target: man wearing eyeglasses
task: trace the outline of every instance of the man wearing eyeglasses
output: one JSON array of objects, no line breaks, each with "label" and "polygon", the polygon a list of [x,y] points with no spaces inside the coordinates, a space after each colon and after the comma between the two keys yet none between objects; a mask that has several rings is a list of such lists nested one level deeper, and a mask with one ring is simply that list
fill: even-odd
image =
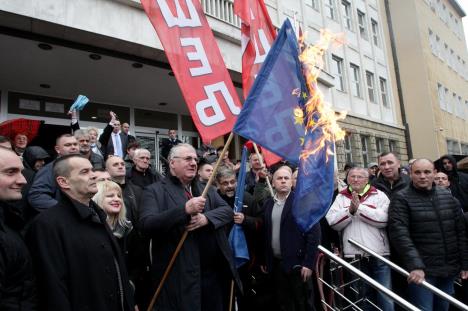
[{"label": "man wearing eyeglasses", "polygon": [[139,224],[142,231],[152,238],[152,276],[157,286],[184,231],[188,230],[189,234],[162,289],[161,293],[155,305],[155,310],[204,311],[210,310],[217,311],[227,310],[229,305],[229,296],[230,282],[233,278],[241,288],[233,260],[224,227],[232,221],[234,215],[232,209],[221,198],[212,186],[205,197],[201,196],[203,189],[196,177],[198,157],[195,150],[190,144],[178,144],[171,149],[168,157],[170,171],[164,179],[147,187],[143,192],[140,204]]},{"label": "man wearing eyeglasses", "polygon": [[[385,193],[375,188],[369,184],[369,174],[367,169],[359,167],[354,167],[349,170],[347,177],[348,187],[339,193],[326,216],[327,221],[333,229],[342,232],[343,242],[343,254],[345,258],[353,259],[357,256],[361,257],[360,264],[361,270],[386,287],[391,289],[391,271],[389,267],[377,259],[371,257],[367,257],[367,254],[349,243],[347,239],[352,239],[361,244],[371,249],[380,255],[388,257],[390,254],[389,243],[386,231],[388,216],[388,209],[390,202]],[[383,310],[394,310],[393,301],[380,292],[376,291],[363,282],[359,285],[361,290],[360,295],[367,298]],[[364,302],[364,305],[358,305],[365,310],[373,307]]]}]

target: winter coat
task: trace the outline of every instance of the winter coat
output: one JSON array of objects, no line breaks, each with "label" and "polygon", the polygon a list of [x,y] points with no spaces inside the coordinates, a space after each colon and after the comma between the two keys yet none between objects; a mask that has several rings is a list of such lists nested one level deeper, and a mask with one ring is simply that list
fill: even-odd
[{"label": "winter coat", "polygon": [[[203,267],[207,264],[200,259],[203,258],[225,270],[230,271],[231,277],[236,281],[237,285],[241,287],[237,272],[234,266],[232,251],[229,245],[225,231],[225,225],[233,221],[233,211],[219,196],[214,189],[210,188],[206,197],[205,209],[203,213],[209,221],[208,225],[188,233],[187,238],[163,287],[155,308],[160,311],[170,310],[185,311],[201,311],[201,276]],[[189,200],[180,181],[175,176],[169,176],[145,188],[140,203],[140,216],[139,229],[152,238],[152,276],[157,286],[185,229],[185,226],[189,223],[190,217],[185,211],[185,203]],[[211,243],[212,248],[208,249],[204,246],[206,251],[216,254],[216,258],[207,258],[207,255],[200,250],[202,244],[199,238],[203,235],[208,239],[207,243]],[[198,181],[193,180],[191,189],[194,197],[201,195],[203,190]]]},{"label": "winter coat", "polygon": [[444,159],[448,159],[451,162],[453,167],[452,171],[447,171],[444,167],[440,167],[441,171],[445,173],[449,177],[450,185],[450,189],[454,197],[458,199],[464,211],[468,213],[468,174],[462,172],[458,172],[457,167],[457,163],[454,157],[447,155],[440,158],[440,164]]},{"label": "winter coat", "polygon": [[372,186],[363,196],[360,196],[360,205],[354,215],[349,212],[349,208],[351,204],[352,195],[348,188],[339,193],[326,216],[327,221],[334,230],[342,231],[343,243],[343,252],[346,257],[353,257],[357,254],[366,254],[349,243],[348,240],[352,239],[371,249],[381,255],[390,255],[390,248],[386,230],[387,225],[389,200],[385,194]]},{"label": "winter coat", "polygon": [[19,234],[21,219],[18,219],[16,214],[11,212],[11,207],[3,202],[0,205],[0,310],[5,311],[30,311],[37,310],[36,299],[36,288],[34,280],[32,263],[30,254],[22,238]]},{"label": "winter coat", "polygon": [[60,193],[57,187],[53,174],[53,166],[56,161],[52,161],[39,170],[36,174],[28,194],[28,201],[31,207],[38,212],[45,210],[54,206],[58,203],[58,199],[60,195]]},{"label": "winter coat", "polygon": [[62,192],[60,202],[55,206],[39,214],[32,223],[26,236],[26,240],[34,256],[33,261],[38,278],[38,284],[41,310],[48,311],[54,310],[67,311],[77,310],[122,311],[134,311],[134,305],[123,257],[118,244],[106,222],[106,213],[92,201],[89,207],[74,201]]},{"label": "winter coat", "polygon": [[400,173],[400,177],[397,181],[392,184],[389,183],[385,177],[381,174],[376,178],[374,178],[371,184],[373,186],[379,190],[385,193],[389,199],[391,199],[394,193],[395,193],[405,188],[409,185],[410,181],[410,177],[405,174]]},{"label": "winter coat", "polygon": [[160,180],[163,177],[157,172],[152,170],[151,165],[144,173],[139,171],[133,165],[133,167],[127,170],[126,171],[126,180],[132,182],[132,184],[140,188],[141,190],[145,187]]},{"label": "winter coat", "polygon": [[433,186],[431,190],[416,189],[411,183],[409,187],[395,194],[391,201],[389,212],[389,235],[391,243],[401,258],[404,268],[410,271],[422,268],[427,276],[438,277],[453,277],[462,270],[468,270],[468,248],[464,220],[460,206],[448,190]]},{"label": "winter coat", "polygon": [[[301,232],[292,214],[292,207],[294,199],[294,192],[291,192],[288,197],[283,208],[280,225],[280,231],[281,263],[282,267],[285,272],[290,272],[299,265],[314,270],[318,250],[317,248],[320,242],[320,238],[321,232],[319,224],[314,225],[308,232],[304,233]],[[274,205],[274,198],[269,198],[265,203],[264,233],[266,238],[265,241],[265,261],[268,271],[271,272],[273,268],[273,251],[271,246],[272,240],[272,212]]]}]

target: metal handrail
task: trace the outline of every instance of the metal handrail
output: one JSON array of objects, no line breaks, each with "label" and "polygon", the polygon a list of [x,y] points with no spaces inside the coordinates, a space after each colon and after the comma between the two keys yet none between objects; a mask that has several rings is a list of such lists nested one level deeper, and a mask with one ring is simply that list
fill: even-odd
[{"label": "metal handrail", "polygon": [[[394,270],[407,277],[410,273],[401,267],[397,265],[391,261],[380,255],[375,252],[367,247],[349,238],[348,242],[355,246],[359,248],[370,255],[380,260],[391,267]],[[420,285],[431,291],[435,294],[442,298],[448,300],[452,304],[457,307],[463,310],[468,310],[468,306],[446,293],[424,280]]]},{"label": "metal handrail", "polygon": [[327,249],[320,245],[317,247],[320,251],[329,257],[334,261],[338,262],[338,263],[358,276],[365,281],[371,286],[387,295],[401,306],[408,310],[412,310],[416,311],[421,309],[416,307],[390,290],[373,279],[341,258],[337,256],[333,253]]}]

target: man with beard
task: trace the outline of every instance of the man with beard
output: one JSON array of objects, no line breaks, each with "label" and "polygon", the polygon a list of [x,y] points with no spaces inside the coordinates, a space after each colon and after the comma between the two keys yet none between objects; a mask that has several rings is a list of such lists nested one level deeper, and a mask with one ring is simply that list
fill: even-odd
[{"label": "man with beard", "polygon": [[18,201],[22,198],[21,192],[22,188],[27,182],[21,172],[23,168],[21,160],[13,150],[2,147],[0,147],[0,249],[0,310],[11,311],[31,311],[36,310],[35,292],[35,288],[31,258],[30,254],[19,232],[22,228],[22,222],[20,218],[13,208],[11,203]]},{"label": "man with beard", "polygon": [[449,155],[443,155],[440,159],[442,166],[438,168],[443,173],[447,174],[450,184],[449,188],[452,192],[453,196],[459,200],[464,212],[468,212],[468,174],[461,172],[457,171],[457,164],[455,158]]},{"label": "man with beard", "polygon": [[31,250],[36,255],[33,262],[38,276],[38,287],[40,291],[40,310],[48,311],[53,310],[71,310],[130,311],[135,309],[123,257],[119,247],[107,224],[105,212],[94,203],[91,199],[97,191],[95,176],[91,163],[84,156],[71,154],[60,158],[54,163],[53,171],[55,180],[61,193],[60,199],[56,205],[41,213],[33,222],[27,234],[27,240]]},{"label": "man with beard", "polygon": [[190,231],[178,255],[156,303],[155,310],[202,311],[220,311],[227,310],[229,305],[229,293],[230,281],[234,278],[241,288],[234,265],[232,252],[227,239],[225,228],[233,219],[232,209],[219,196],[213,188],[208,189],[206,197],[202,197],[203,188],[196,178],[198,157],[195,150],[190,144],[179,144],[171,149],[168,160],[170,171],[166,178],[145,188],[140,203],[140,229],[152,238],[152,273],[155,284],[159,283],[174,251],[185,230]]},{"label": "man with beard", "polygon": [[[258,293],[258,289],[253,287],[254,285],[251,278],[252,273],[259,273],[259,268],[257,260],[260,241],[259,238],[263,214],[259,214],[257,206],[252,195],[244,191],[242,212],[234,213],[234,224],[242,225],[247,242],[249,253],[250,261],[242,266],[239,270],[239,274],[243,285],[244,295],[237,295],[239,310],[258,310],[259,307],[256,300],[255,294]],[[234,208],[237,183],[236,174],[231,168],[225,167],[220,167],[216,176],[216,182],[219,195],[229,204],[231,208]],[[227,234],[229,235],[232,226],[227,226]]]},{"label": "man with beard", "polygon": [[[37,212],[44,210],[56,205],[60,194],[60,192],[57,187],[53,174],[53,166],[56,160],[49,163],[39,170],[35,176],[30,190],[28,194],[28,201],[31,207]],[[57,154],[57,158],[71,154],[78,154],[79,152],[78,143],[75,137],[69,134],[62,134],[56,141],[55,150]]]},{"label": "man with beard", "polygon": [[74,132],[74,136],[77,140],[79,145],[79,150],[80,154],[84,156],[90,161],[93,166],[94,169],[100,169],[105,167],[104,160],[102,156],[95,153],[91,150],[90,140],[90,136],[88,132],[85,130],[81,130],[81,129]]}]

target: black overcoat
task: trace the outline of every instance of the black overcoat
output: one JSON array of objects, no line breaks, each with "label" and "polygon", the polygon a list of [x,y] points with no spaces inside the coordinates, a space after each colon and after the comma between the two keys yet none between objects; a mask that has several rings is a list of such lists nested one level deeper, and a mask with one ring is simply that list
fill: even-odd
[{"label": "black overcoat", "polygon": [[[152,273],[155,284],[158,284],[183,233],[191,217],[185,213],[185,204],[188,200],[183,187],[176,177],[170,176],[145,188],[140,203],[140,229],[152,238]],[[189,233],[185,242],[166,281],[156,304],[156,310],[161,311],[171,310],[184,311],[200,311],[201,301],[201,288],[200,253],[194,233]],[[233,211],[217,193],[212,186],[207,193],[205,208],[203,213],[208,219],[211,232],[215,235],[217,244],[238,286],[241,287],[239,278],[233,262],[232,252],[227,239],[224,226],[233,221]],[[194,196],[200,195],[203,189],[199,182],[195,181],[192,184],[192,191]]]},{"label": "black overcoat", "polygon": [[[134,305],[124,261],[118,245],[106,222],[106,215],[100,208],[91,201],[92,209],[73,201],[66,195],[62,193],[59,203],[55,206],[39,214],[33,222],[27,233],[27,242],[32,254],[34,267],[38,277],[38,284],[41,310],[48,311],[70,311],[74,310],[107,311],[116,311],[121,310],[121,298],[123,298],[124,311],[134,310]],[[119,289],[119,278],[121,278],[122,290]],[[92,210],[98,213],[93,215]]]}]

